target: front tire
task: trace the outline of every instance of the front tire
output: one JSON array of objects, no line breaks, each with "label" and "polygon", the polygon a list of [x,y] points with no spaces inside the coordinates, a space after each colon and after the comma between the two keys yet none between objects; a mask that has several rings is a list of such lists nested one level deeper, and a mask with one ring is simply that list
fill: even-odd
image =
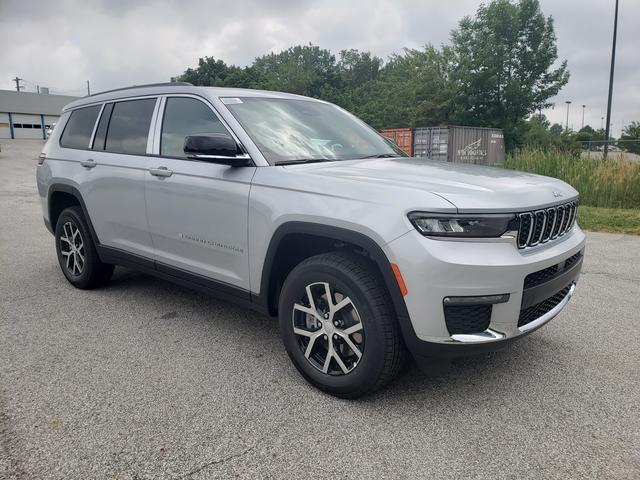
[{"label": "front tire", "polygon": [[323,391],[342,398],[355,398],[371,393],[387,384],[396,376],[404,363],[406,353],[388,292],[378,272],[368,260],[359,255],[347,252],[332,252],[307,258],[291,271],[284,283],[279,302],[279,320],[281,335],[288,354],[296,367],[306,380]]},{"label": "front tire", "polygon": [[57,221],[55,232],[56,251],[62,272],[70,283],[78,289],[92,289],[106,284],[112,276],[115,266],[103,263],[99,258],[88,227],[81,209],[78,205],[64,209]]}]

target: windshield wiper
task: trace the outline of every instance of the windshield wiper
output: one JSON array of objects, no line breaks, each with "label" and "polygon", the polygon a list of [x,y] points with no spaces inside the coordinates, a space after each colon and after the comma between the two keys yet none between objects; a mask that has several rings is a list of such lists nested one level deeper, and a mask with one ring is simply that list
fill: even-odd
[{"label": "windshield wiper", "polygon": [[288,160],[276,161],[274,165],[285,165],[300,164],[313,163],[324,162],[337,161],[333,159],[319,158],[309,158],[307,159],[298,159]]},{"label": "windshield wiper", "polygon": [[359,159],[379,158],[397,158],[402,156],[398,154],[390,154],[386,153],[384,154],[376,154],[359,157]]}]

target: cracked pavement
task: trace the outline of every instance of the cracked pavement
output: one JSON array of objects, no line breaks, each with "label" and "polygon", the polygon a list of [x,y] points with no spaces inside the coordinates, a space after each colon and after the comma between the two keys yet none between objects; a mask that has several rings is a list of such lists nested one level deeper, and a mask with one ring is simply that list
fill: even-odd
[{"label": "cracked pavement", "polygon": [[323,394],[306,384],[290,363],[281,344],[275,321],[244,309],[129,270],[118,269],[110,286],[96,291],[76,291],[64,279],[57,264],[52,237],[43,226],[35,185],[35,164],[41,141],[3,141],[0,157],[0,280],[0,478],[30,479],[333,478],[592,478],[623,479],[640,478],[640,349],[638,345],[640,318],[640,237],[589,233],[584,268],[576,293],[565,311],[544,328],[498,353],[460,360],[427,376],[411,365],[396,382],[377,394],[359,401],[342,401]]}]

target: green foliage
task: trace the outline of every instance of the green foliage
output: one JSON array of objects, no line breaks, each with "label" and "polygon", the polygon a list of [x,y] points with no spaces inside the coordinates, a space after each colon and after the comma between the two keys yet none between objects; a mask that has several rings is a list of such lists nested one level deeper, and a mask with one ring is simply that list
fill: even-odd
[{"label": "green foliage", "polygon": [[392,55],[386,62],[370,53],[356,50],[342,50],[337,57],[328,50],[313,45],[295,46],[278,53],[270,53],[256,58],[250,66],[241,68],[210,57],[200,58],[197,68],[186,70],[180,79],[197,85],[240,87],[284,91],[323,99],[334,102],[359,116],[376,128],[408,127],[447,125],[466,125],[504,128],[507,147],[523,144],[524,139],[543,135],[528,132],[530,124],[525,120],[537,110],[549,105],[548,100],[566,84],[569,75],[565,61],[557,68],[552,68],[557,58],[556,41],[552,18],[542,15],[538,0],[493,0],[479,8],[475,16],[463,18],[451,36],[451,44],[439,47],[428,45],[420,49],[405,49],[400,53]]},{"label": "green foliage", "polygon": [[577,220],[581,228],[586,230],[628,234],[640,235],[640,209],[616,209],[580,206],[578,210],[578,216]]},{"label": "green foliage", "polygon": [[459,23],[459,28],[452,33],[453,67],[451,76],[457,91],[455,99],[456,115],[464,125],[490,126],[503,128],[509,145],[519,144],[526,130],[525,119],[540,108],[550,106],[548,99],[557,94],[569,80],[566,60],[557,69],[551,69],[558,57],[552,17],[545,18],[540,9],[538,0],[520,0],[515,3],[508,0],[495,0],[485,5],[481,5],[474,18],[466,17]]},{"label": "green foliage", "polygon": [[617,160],[609,160],[605,161],[583,158],[560,151],[527,148],[517,153],[509,154],[505,162],[504,167],[558,178],[567,182],[579,191],[581,205],[612,208],[640,208],[640,163]]},{"label": "green foliage", "polygon": [[[621,140],[628,140],[620,144],[624,149],[628,151],[633,153],[640,154],[640,122],[634,121],[629,125],[625,126],[622,132]],[[635,141],[628,141],[630,140],[637,140]]]}]

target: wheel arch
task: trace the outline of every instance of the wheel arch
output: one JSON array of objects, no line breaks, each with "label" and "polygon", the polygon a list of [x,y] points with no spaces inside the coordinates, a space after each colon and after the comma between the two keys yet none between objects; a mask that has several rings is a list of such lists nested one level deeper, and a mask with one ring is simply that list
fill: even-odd
[{"label": "wheel arch", "polygon": [[54,233],[59,216],[66,207],[77,205],[81,207],[83,214],[88,225],[93,242],[98,247],[99,241],[86,207],[84,200],[79,190],[74,186],[62,183],[57,183],[50,186],[48,192],[48,212],[49,216],[50,230]]},{"label": "wheel arch", "polygon": [[[392,300],[393,307],[408,347],[411,342],[411,337],[416,338],[404,299],[389,260],[380,245],[370,237],[362,233],[345,228],[307,222],[293,221],[282,224],[277,228],[270,241],[263,265],[260,283],[260,294],[253,300],[260,304],[260,309],[274,315],[277,311],[277,302],[280,286],[277,281],[282,281],[281,260],[286,257],[287,247],[292,238],[319,239],[320,243],[350,246],[367,253],[379,272]],[[336,249],[318,249],[317,244],[315,250],[313,244],[306,257]],[[285,262],[285,276],[294,267]],[[295,253],[293,257],[297,259]]]}]

